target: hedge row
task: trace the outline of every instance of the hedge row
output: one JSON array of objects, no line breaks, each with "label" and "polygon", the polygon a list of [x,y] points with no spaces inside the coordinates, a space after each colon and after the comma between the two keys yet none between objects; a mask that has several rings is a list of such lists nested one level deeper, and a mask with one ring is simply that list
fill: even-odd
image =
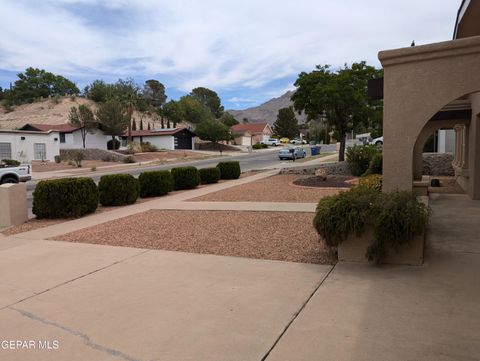
[{"label": "hedge row", "polygon": [[217,183],[220,179],[234,179],[240,177],[240,167],[238,162],[220,162],[217,167],[198,170],[194,167],[180,167],[174,168],[170,171],[150,171],[141,173],[138,179],[128,174],[103,175],[97,187],[93,180],[89,178],[71,178],[52,180],[47,180],[39,182],[33,194],[33,213],[39,218],[57,218],[80,217],[86,214],[95,212],[99,203],[105,206],[121,206],[135,203],[138,197],[155,197],[165,195],[174,189],[179,190],[196,188],[199,184]]}]

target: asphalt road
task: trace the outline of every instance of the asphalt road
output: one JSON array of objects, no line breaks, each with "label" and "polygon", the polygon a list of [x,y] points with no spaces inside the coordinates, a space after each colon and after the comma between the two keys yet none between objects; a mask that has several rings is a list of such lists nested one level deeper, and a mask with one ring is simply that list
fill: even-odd
[{"label": "asphalt road", "polygon": [[[111,170],[107,172],[95,172],[94,174],[82,175],[92,178],[95,182],[99,181],[102,175],[109,174],[129,174],[136,176],[145,171],[164,170],[168,170],[175,167],[184,166],[194,166],[198,168],[202,168],[213,167],[217,165],[219,161],[232,161],[239,160],[242,172],[271,167],[280,167],[293,161],[280,161],[278,157],[278,150],[272,149],[271,151],[257,152],[249,154],[244,153],[232,156],[225,156],[193,161],[172,164],[144,166],[127,169]],[[30,218],[32,215],[31,211],[33,198],[32,194],[38,181],[27,182],[27,198]],[[335,145],[327,145],[321,147],[321,153],[330,153],[335,151]],[[310,157],[310,149],[306,145],[307,157]]]}]

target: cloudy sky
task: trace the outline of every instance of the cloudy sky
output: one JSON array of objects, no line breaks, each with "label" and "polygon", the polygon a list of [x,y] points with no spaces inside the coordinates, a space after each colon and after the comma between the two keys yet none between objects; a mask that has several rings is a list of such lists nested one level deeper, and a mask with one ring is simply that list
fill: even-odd
[{"label": "cloudy sky", "polygon": [[0,86],[5,87],[16,78],[16,73],[30,66],[41,68],[72,78],[81,88],[95,79],[113,81],[119,78],[133,77],[139,84],[152,77],[165,84],[169,97],[175,99],[197,86],[206,86],[218,92],[227,108],[241,109],[259,104],[292,88],[298,72],[312,70],[315,64],[329,64],[335,66],[362,60],[378,66],[377,54],[379,50],[409,46],[414,38],[417,45],[451,39],[456,15],[460,0],[294,0],[68,0],[0,0]]}]

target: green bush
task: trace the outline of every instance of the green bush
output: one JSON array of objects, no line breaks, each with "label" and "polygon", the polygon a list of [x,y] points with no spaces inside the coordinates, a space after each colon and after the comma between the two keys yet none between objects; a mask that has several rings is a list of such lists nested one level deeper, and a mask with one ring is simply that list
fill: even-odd
[{"label": "green bush", "polygon": [[57,218],[80,217],[86,214],[94,212],[98,208],[99,195],[97,187],[93,180],[89,178],[66,178],[62,179],[39,181],[33,194],[33,212],[37,218]]},{"label": "green bush", "polygon": [[141,146],[142,152],[154,152],[158,151],[158,148],[154,145],[153,145],[149,142],[144,142],[146,143],[141,143]]},{"label": "green bush", "polygon": [[314,223],[316,230],[329,246],[337,246],[346,239],[349,234],[355,234],[359,236],[363,233],[367,224],[373,225],[374,231],[374,238],[366,251],[366,257],[370,262],[381,263],[389,249],[398,250],[401,245],[410,242],[415,236],[423,233],[428,223],[429,211],[425,205],[418,201],[414,193],[410,192],[379,193],[376,189],[360,186],[337,195],[321,199],[317,207]]},{"label": "green bush", "polygon": [[262,149],[262,145],[261,143],[257,143],[253,145],[252,148],[255,149]]},{"label": "green bush", "polygon": [[54,158],[55,163],[59,164],[60,162],[61,164],[62,159],[60,155],[55,155]]},{"label": "green bush", "polygon": [[138,197],[139,189],[138,180],[129,174],[114,174],[112,175],[105,175],[101,177],[98,188],[99,190],[99,197],[100,203],[104,206],[117,206],[131,204],[135,203]]},{"label": "green bush", "polygon": [[173,187],[173,180],[172,175],[169,171],[165,170],[163,171],[154,171],[144,172],[140,174],[138,179],[139,183],[140,191],[140,197],[144,198],[147,197],[155,197],[165,195],[172,191]]},{"label": "green bush", "polygon": [[134,157],[132,156],[127,156],[125,157],[124,157],[122,161],[123,161],[123,163],[131,164],[132,163],[136,163],[136,161]]},{"label": "green bush", "polygon": [[120,140],[119,142],[116,138],[114,141],[112,140],[107,141],[107,149],[110,150],[116,150],[120,148]]},{"label": "green bush", "polygon": [[359,184],[360,186],[370,188],[380,192],[382,191],[382,175],[378,174],[373,174],[366,176],[362,176],[359,180]]},{"label": "green bush", "polygon": [[376,152],[378,153],[374,154],[369,164],[369,168],[368,169],[365,173],[365,175],[376,174],[382,174],[383,172],[383,156],[381,152]]},{"label": "green bush", "polygon": [[359,176],[365,173],[369,167],[371,161],[375,154],[377,154],[379,151],[377,147],[372,145],[355,145],[346,149],[346,153],[347,161],[349,165],[351,171],[354,176]]},{"label": "green bush", "polygon": [[197,168],[189,166],[191,167],[180,167],[174,168],[170,171],[173,177],[174,190],[192,189],[198,186],[200,182],[199,172],[198,172]]},{"label": "green bush", "polygon": [[228,161],[226,162],[221,162],[217,164],[217,166],[220,170],[221,175],[221,179],[237,179],[239,178],[241,174],[241,170],[240,165],[238,161]]},{"label": "green bush", "polygon": [[15,167],[20,165],[21,163],[19,161],[11,159],[2,159],[2,161],[6,166]]},{"label": "green bush", "polygon": [[207,184],[216,183],[219,181],[221,174],[220,169],[216,167],[211,167],[213,168],[204,168],[199,170],[199,172],[200,180],[201,184]]}]

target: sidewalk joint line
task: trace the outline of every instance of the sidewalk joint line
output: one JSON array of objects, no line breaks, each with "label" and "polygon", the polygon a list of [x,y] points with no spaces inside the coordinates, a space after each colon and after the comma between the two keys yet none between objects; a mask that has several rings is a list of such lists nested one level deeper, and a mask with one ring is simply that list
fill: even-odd
[{"label": "sidewalk joint line", "polygon": [[151,251],[150,249],[141,252],[119,260],[100,268],[94,270],[87,273],[66,281],[51,287],[40,292],[34,292],[34,294],[8,305],[0,308],[0,311],[11,307],[23,302],[31,299],[35,297],[43,294],[60,287],[66,285],[75,281],[109,268],[125,261],[144,254]]},{"label": "sidewalk joint line", "polygon": [[295,313],[291,319],[287,324],[284,329],[276,339],[273,344],[266,353],[261,359],[260,361],[265,361],[287,331],[300,314],[305,308],[309,302],[333,271],[337,265],[335,263],[329,271],[321,280],[309,296],[301,306],[299,310]]}]

